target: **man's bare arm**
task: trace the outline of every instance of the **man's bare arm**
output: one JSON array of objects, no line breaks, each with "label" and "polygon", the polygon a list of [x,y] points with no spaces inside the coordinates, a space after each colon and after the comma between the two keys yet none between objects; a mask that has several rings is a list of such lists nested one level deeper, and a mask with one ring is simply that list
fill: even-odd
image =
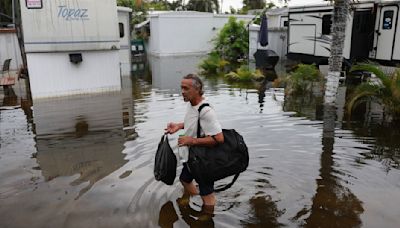
[{"label": "man's bare arm", "polygon": [[222,132],[217,134],[213,137],[211,136],[207,136],[203,138],[195,138],[188,136],[183,136],[178,139],[178,145],[181,146],[214,146],[218,144],[220,144],[224,142],[224,137]]},{"label": "man's bare arm", "polygon": [[172,134],[180,130],[180,129],[184,129],[184,124],[183,122],[181,123],[169,123],[167,124],[167,128],[165,128],[165,132],[171,134]]}]

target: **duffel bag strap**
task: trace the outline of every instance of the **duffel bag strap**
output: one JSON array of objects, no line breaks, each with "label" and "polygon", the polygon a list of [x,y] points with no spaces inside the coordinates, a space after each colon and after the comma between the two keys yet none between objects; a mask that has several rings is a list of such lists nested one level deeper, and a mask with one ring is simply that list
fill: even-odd
[{"label": "duffel bag strap", "polygon": [[220,187],[216,189],[214,189],[214,192],[220,192],[230,188],[235,182],[238,178],[240,174],[241,173],[237,173],[237,175],[236,173],[234,177],[231,182],[232,183],[230,183],[223,187]]},{"label": "duffel bag strap", "polygon": [[201,133],[200,130],[201,132],[200,119],[200,114],[202,109],[207,106],[211,106],[207,103],[204,103],[200,105],[198,109],[199,115],[198,119],[197,132],[197,138],[200,138],[201,137]]},{"label": "duffel bag strap", "polygon": [[[237,173],[232,180],[231,183],[227,184],[226,186],[220,187],[216,189],[214,189],[214,192],[220,192],[230,188],[236,181],[238,178],[240,174],[241,173]],[[201,132],[200,134],[201,129],[200,120],[200,114],[202,109],[207,106],[211,106],[207,103],[203,103],[203,104],[199,106],[198,110],[199,114],[198,120],[197,137],[198,138],[202,137],[201,136]],[[218,141],[215,138],[215,136],[212,136],[212,137],[217,143],[218,145]]]}]

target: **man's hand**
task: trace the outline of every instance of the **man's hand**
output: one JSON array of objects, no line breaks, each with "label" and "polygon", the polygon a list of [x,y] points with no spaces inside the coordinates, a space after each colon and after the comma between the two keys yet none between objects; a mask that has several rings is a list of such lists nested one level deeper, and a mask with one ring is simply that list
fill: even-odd
[{"label": "man's hand", "polygon": [[180,136],[178,139],[178,146],[192,146],[194,143],[194,138],[189,136]]},{"label": "man's hand", "polygon": [[183,129],[183,123],[171,123],[173,122],[167,124],[167,128],[165,128],[165,133],[173,134],[174,133],[181,129]]}]

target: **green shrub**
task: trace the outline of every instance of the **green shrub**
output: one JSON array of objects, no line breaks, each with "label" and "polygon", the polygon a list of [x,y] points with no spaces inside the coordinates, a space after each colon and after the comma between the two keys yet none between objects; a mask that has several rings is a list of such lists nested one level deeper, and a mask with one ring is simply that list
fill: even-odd
[{"label": "green shrub", "polygon": [[224,59],[232,63],[238,63],[238,59],[243,59],[247,57],[249,48],[249,41],[248,32],[244,21],[237,22],[235,17],[230,17],[229,20],[220,31],[217,36],[214,40],[214,51],[218,54]]},{"label": "green shrub", "polygon": [[236,70],[236,72],[232,71],[225,75],[225,78],[231,81],[249,82],[250,81],[254,80],[259,81],[264,79],[264,75],[262,74],[260,70],[251,71],[247,65],[242,65],[241,67]]},{"label": "green shrub", "polygon": [[319,82],[323,80],[323,77],[318,69],[315,65],[299,64],[295,70],[290,74],[287,80],[289,87],[290,92],[298,92],[311,91],[314,82]]},{"label": "green shrub", "polygon": [[223,72],[224,68],[229,62],[223,59],[215,52],[209,54],[207,58],[201,62],[199,66],[202,70],[203,71],[202,73],[206,75],[214,74],[218,74]]}]

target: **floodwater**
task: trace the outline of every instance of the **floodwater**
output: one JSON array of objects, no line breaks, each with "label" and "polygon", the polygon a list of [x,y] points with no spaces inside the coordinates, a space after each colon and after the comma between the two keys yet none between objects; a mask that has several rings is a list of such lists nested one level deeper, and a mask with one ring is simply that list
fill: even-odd
[{"label": "floodwater", "polygon": [[[200,212],[201,199],[193,196],[189,207],[181,206],[176,201],[182,194],[182,188],[177,178],[174,185],[168,186],[153,179],[153,167],[156,148],[167,122],[183,120],[186,105],[180,96],[179,81],[182,75],[195,71],[200,57],[152,58],[149,73],[143,63],[135,65],[132,77],[122,77],[123,88],[121,92],[97,95],[50,99],[31,102],[23,97],[4,99],[0,111],[0,227],[280,227],[400,227],[400,172],[399,161],[400,137],[399,128],[380,124],[380,113],[372,111],[347,119],[343,112],[343,104],[346,93],[346,87],[340,87],[338,108],[322,107],[321,98],[306,96],[285,97],[283,89],[269,89],[267,85],[240,88],[216,79],[205,79],[205,94],[213,105],[224,128],[234,128],[243,135],[249,148],[250,163],[248,168],[230,189],[217,194],[217,203],[213,217],[205,216]],[[176,136],[171,136],[171,144],[176,143]],[[182,167],[178,163],[178,175]]]}]

